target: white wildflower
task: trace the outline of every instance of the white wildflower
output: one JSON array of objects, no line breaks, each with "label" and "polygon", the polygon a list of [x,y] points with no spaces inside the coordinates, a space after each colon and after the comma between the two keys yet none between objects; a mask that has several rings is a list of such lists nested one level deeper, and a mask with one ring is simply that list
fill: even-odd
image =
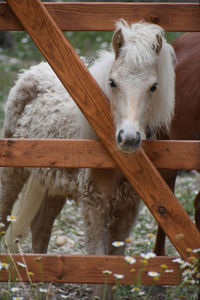
[{"label": "white wildflower", "polygon": [[165,272],[167,273],[171,273],[175,271],[172,269],[166,269]]},{"label": "white wildflower", "polygon": [[140,256],[145,259],[147,260],[156,256],[156,254],[152,252],[147,253],[145,254],[146,253],[141,253]]},{"label": "white wildflower", "polygon": [[193,267],[192,264],[191,264],[187,262],[183,262],[180,267],[182,269],[187,268],[185,267],[192,268]]},{"label": "white wildflower", "polygon": [[11,290],[11,292],[16,293],[14,292],[19,292],[20,291],[19,287],[13,287],[9,290]]},{"label": "white wildflower", "polygon": [[148,274],[148,276],[153,277],[159,277],[160,275],[160,273],[153,271],[149,271]]},{"label": "white wildflower", "polygon": [[9,266],[9,264],[4,262],[0,262],[0,270],[4,269],[8,270]]},{"label": "white wildflower", "polygon": [[198,249],[193,249],[192,251],[193,253],[197,253],[200,252],[200,248],[196,248]]},{"label": "white wildflower", "polygon": [[8,216],[7,217],[7,221],[10,222],[15,222],[16,221],[16,217],[12,215]]},{"label": "white wildflower", "polygon": [[124,275],[122,274],[113,274],[114,277],[118,279],[120,279],[124,278]]},{"label": "white wildflower", "polygon": [[17,262],[18,265],[23,268],[26,268],[26,265],[25,264],[21,262]]},{"label": "white wildflower", "polygon": [[49,291],[47,289],[43,288],[39,288],[39,291],[42,293],[47,293]]},{"label": "white wildflower", "polygon": [[109,275],[112,274],[112,271],[108,270],[105,270],[101,272],[105,275]]},{"label": "white wildflower", "polygon": [[0,223],[0,229],[4,228],[5,226],[5,224],[1,222]]},{"label": "white wildflower", "polygon": [[135,258],[128,255],[126,256],[125,257],[125,261],[129,263],[129,264],[133,264],[137,261],[136,260]]},{"label": "white wildflower", "polygon": [[126,244],[122,241],[116,241],[111,244],[115,247],[121,247],[125,245]]},{"label": "white wildflower", "polygon": [[184,270],[184,272],[182,274],[183,277],[192,277],[193,273],[190,269],[188,269]]},{"label": "white wildflower", "polygon": [[183,264],[184,262],[182,259],[178,258],[174,259],[171,261],[179,264]]},{"label": "white wildflower", "polygon": [[140,296],[144,296],[145,294],[145,292],[143,291],[139,291],[138,294]]}]

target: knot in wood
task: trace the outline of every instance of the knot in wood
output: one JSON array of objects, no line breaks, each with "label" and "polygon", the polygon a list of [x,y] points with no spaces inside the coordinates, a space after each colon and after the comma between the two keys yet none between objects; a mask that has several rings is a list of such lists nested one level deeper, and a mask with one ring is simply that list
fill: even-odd
[{"label": "knot in wood", "polygon": [[166,211],[166,210],[164,206],[160,206],[158,207],[158,211],[160,214],[164,214]]},{"label": "knot in wood", "polygon": [[57,277],[58,280],[62,280],[63,278],[63,277],[60,273]]},{"label": "knot in wood", "polygon": [[155,24],[159,24],[160,22],[160,21],[159,17],[153,16],[151,16],[150,19],[151,22]]}]

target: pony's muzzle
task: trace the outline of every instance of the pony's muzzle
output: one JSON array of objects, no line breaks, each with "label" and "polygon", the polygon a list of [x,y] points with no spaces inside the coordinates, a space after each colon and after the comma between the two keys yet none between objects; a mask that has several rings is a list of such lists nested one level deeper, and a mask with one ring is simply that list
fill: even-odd
[{"label": "pony's muzzle", "polygon": [[127,152],[129,153],[134,152],[137,150],[141,143],[141,135],[139,131],[137,131],[133,134],[127,134],[123,131],[125,130],[120,130],[118,134],[117,135],[117,144],[119,148],[122,152]]}]

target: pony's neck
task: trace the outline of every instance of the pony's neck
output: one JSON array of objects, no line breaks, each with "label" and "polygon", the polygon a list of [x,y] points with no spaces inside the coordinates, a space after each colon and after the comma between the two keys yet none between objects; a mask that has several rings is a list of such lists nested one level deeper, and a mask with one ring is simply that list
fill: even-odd
[{"label": "pony's neck", "polygon": [[[114,54],[110,52],[106,51],[104,51],[100,53],[99,57],[90,68],[89,70],[103,91],[109,100],[110,96],[109,87],[108,81],[109,83],[109,76],[114,59]],[[80,138],[83,139],[96,139],[98,138],[95,132],[86,119],[81,112],[80,121]]]},{"label": "pony's neck", "polygon": [[100,51],[99,57],[89,69],[91,73],[102,89],[107,97],[108,98],[110,97],[109,88],[109,83],[108,85],[109,79],[109,77],[114,60],[114,54],[110,52],[106,51],[102,51],[101,53]]}]

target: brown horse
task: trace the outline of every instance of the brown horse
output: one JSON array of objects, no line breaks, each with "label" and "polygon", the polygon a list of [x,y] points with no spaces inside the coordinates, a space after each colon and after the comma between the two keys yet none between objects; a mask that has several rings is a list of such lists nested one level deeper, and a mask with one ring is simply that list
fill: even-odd
[{"label": "brown horse", "polygon": [[[173,44],[177,58],[175,69],[176,73],[176,91],[175,114],[171,124],[169,136],[161,136],[162,139],[183,140],[200,140],[200,33],[186,33],[175,40]],[[156,255],[165,255],[165,234],[159,226],[155,248]],[[177,170],[162,170],[162,174],[171,188],[173,191],[177,174]],[[200,230],[200,191],[194,200],[195,212],[195,220],[198,230]]]}]

